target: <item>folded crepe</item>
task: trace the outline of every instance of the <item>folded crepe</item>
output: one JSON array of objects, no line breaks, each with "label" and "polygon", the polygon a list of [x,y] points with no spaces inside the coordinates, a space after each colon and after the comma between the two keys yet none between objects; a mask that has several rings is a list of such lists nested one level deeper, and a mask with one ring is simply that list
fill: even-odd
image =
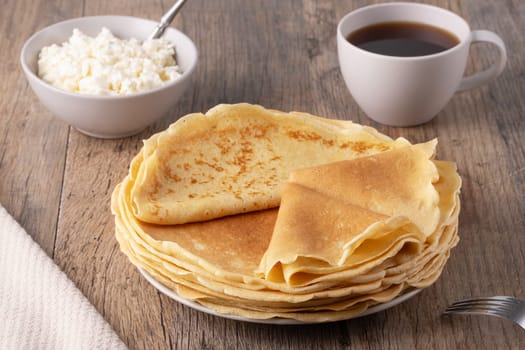
[{"label": "folded crepe", "polygon": [[142,221],[158,224],[181,224],[189,222],[198,222],[241,213],[277,207],[280,202],[281,188],[292,170],[376,153],[410,144],[402,138],[394,141],[371,128],[347,121],[336,121],[296,112],[286,113],[248,104],[218,105],[204,114],[190,114],[180,119],[165,131],[144,142],[142,165],[136,175],[131,194],[134,215]]},{"label": "folded crepe", "polygon": [[182,118],[167,130],[151,137],[131,163],[129,175],[115,188],[112,197],[112,210],[115,216],[116,236],[122,250],[132,262],[183,297],[194,300],[218,312],[262,319],[280,317],[312,322],[330,321],[351,317],[378,303],[389,301],[410,288],[428,286],[438,279],[452,249],[458,242],[459,191],[461,183],[454,163],[434,160],[436,141],[414,145],[403,139],[393,140],[372,129],[348,122],[325,119],[302,113],[284,113],[246,104],[218,106],[205,114],[194,114]]},{"label": "folded crepe", "polygon": [[279,213],[270,244],[261,262],[258,272],[268,280],[285,282],[292,285],[303,285],[321,275],[348,269],[383,256],[395,247],[407,245],[419,252],[429,236],[443,228],[444,222],[449,217],[440,215],[442,210],[450,215],[451,207],[440,208],[440,197],[450,206],[455,206],[455,202],[448,200],[452,196],[456,197],[459,186],[454,167],[449,164],[444,166],[449,173],[443,174],[452,185],[441,189],[440,194],[436,185],[441,176],[433,160],[436,142],[432,141],[428,143],[405,147],[366,157],[297,170],[291,174],[289,182],[284,185]]}]

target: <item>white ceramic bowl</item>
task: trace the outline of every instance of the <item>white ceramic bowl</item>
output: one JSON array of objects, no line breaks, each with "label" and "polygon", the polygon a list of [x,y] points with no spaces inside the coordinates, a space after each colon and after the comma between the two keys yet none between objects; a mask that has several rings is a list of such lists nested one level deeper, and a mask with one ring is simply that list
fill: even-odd
[{"label": "white ceramic bowl", "polygon": [[21,64],[28,81],[33,90],[43,104],[54,114],[83,133],[92,136],[102,138],[118,138],[136,134],[154,122],[167,114],[191,83],[191,76],[196,66],[198,59],[198,52],[193,42],[184,33],[169,27],[163,36],[175,45],[177,62],[183,72],[181,77],[162,87],[141,93],[119,96],[97,96],[70,92],[54,87],[40,79],[37,75],[37,66],[38,54],[43,47],[64,42],[71,36],[74,28],[78,28],[86,34],[92,36],[97,36],[102,27],[106,27],[116,36],[122,39],[136,38],[140,40],[146,39],[158,22],[138,18],[121,16],[94,16],[67,20],[47,27],[34,34],[24,45],[21,52]]}]

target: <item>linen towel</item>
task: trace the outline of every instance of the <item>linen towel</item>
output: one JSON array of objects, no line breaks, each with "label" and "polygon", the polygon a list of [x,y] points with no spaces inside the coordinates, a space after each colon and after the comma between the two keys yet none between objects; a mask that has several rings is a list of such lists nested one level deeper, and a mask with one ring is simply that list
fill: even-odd
[{"label": "linen towel", "polygon": [[76,287],[43,250],[7,212],[0,204],[0,349],[122,349],[126,348],[111,327]]}]

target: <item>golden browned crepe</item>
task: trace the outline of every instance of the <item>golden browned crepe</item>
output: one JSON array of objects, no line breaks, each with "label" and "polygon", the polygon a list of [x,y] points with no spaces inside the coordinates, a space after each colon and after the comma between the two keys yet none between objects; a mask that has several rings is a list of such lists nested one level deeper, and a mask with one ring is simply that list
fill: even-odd
[{"label": "golden browned crepe", "polygon": [[[116,236],[122,250],[134,264],[142,268],[157,280],[180,295],[216,311],[257,319],[286,318],[309,322],[333,321],[356,316],[375,304],[389,301],[409,289],[428,287],[439,277],[452,249],[458,242],[459,191],[461,183],[454,163],[434,160],[436,141],[414,145],[403,139],[392,140],[372,129],[347,122],[326,119],[302,113],[284,113],[246,104],[218,106],[204,115],[198,114],[182,118],[167,130],[151,137],[131,163],[129,174],[115,189],[112,196],[112,210],[115,216]],[[240,147],[253,150],[255,155],[245,159],[253,167],[237,168],[230,162],[239,154]],[[211,181],[203,183],[191,181],[198,175]],[[228,145],[220,155],[222,140]],[[238,192],[240,198],[228,191],[233,189]],[[262,125],[269,126],[265,132],[261,131]],[[250,193],[252,186],[259,194]]]},{"label": "golden browned crepe", "polygon": [[422,244],[436,229],[440,219],[439,194],[433,184],[439,180],[439,173],[431,158],[434,154],[435,142],[405,147],[366,157],[303,169],[292,172],[289,182],[283,188],[283,198],[272,240],[260,267],[267,279],[280,281],[285,280],[290,284],[294,284],[293,275],[302,273],[325,274],[345,266],[349,257],[360,253],[356,251],[368,239],[363,256],[372,259],[390,250],[393,245],[400,241],[404,244],[410,242]]},{"label": "golden browned crepe", "polygon": [[277,207],[280,201],[280,190],[292,170],[315,165],[377,153],[409,143],[402,138],[396,142],[370,128],[349,122],[329,120],[303,113],[286,113],[248,104],[231,105],[220,105],[203,114],[191,114],[182,118],[160,134],[145,142],[143,163],[137,174],[131,195],[135,215],[142,221],[160,224],[177,224],[202,221],[234,214]]}]

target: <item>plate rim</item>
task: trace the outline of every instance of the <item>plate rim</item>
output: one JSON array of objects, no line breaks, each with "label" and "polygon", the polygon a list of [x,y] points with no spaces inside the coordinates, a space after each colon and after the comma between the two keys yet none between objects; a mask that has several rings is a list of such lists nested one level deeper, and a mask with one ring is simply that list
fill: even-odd
[{"label": "plate rim", "polygon": [[[174,291],[155,279],[151,274],[141,267],[136,266],[139,271],[148,282],[159,291],[174,300],[188,307],[207,314],[233,320],[252,323],[280,325],[301,325],[327,323],[336,321],[303,321],[292,319],[282,318],[258,319],[245,317],[232,314],[220,313],[199,303],[189,299],[183,298]],[[413,297],[422,291],[425,288],[414,288],[406,292],[387,302],[378,304],[371,307],[359,314],[339,321],[355,319],[377,313],[393,307]]]}]

